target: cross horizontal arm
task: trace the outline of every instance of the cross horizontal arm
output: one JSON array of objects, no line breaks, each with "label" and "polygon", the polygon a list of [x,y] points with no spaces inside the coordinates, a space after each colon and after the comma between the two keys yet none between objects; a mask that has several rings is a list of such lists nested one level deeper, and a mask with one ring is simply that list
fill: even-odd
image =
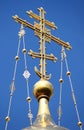
[{"label": "cross horizontal arm", "polygon": [[[33,13],[33,11],[29,10],[31,11],[26,11],[27,14],[32,18],[34,18],[39,21],[41,20],[40,16],[36,15],[38,14]],[[43,21],[46,25],[51,27],[53,29],[57,29],[57,28],[54,23],[55,22],[49,22],[49,21],[44,19]]]},{"label": "cross horizontal arm", "polygon": [[18,17],[18,15],[14,15],[16,16],[12,16],[12,17],[16,22],[21,24],[25,26],[34,30],[34,26],[26,21],[27,20],[24,20]]},{"label": "cross horizontal arm", "polygon": [[66,48],[67,49],[72,49],[71,44],[70,46],[69,42],[65,42],[62,40],[52,35],[51,36],[51,40],[53,40],[53,41],[58,43],[60,45]]},{"label": "cross horizontal arm", "polygon": [[[62,46],[66,48],[67,49],[72,49],[71,45],[69,43],[65,42],[62,40],[61,40],[58,38],[52,35],[50,35],[47,33],[45,33],[45,36],[49,38],[50,36],[51,40],[52,40]],[[14,16],[13,17],[13,18],[15,21],[20,23],[21,24],[22,24],[27,27],[33,30],[37,29],[37,30],[40,34],[40,29],[39,28],[35,28],[34,25],[31,24],[25,20],[24,20],[20,18],[16,15]]]},{"label": "cross horizontal arm", "polygon": [[39,53],[35,52],[34,53],[31,49],[28,53],[31,57],[32,55],[32,58],[44,58],[48,60],[52,60],[52,61],[56,62],[57,58],[52,54],[49,55],[47,54],[44,55],[43,53],[43,55]]}]

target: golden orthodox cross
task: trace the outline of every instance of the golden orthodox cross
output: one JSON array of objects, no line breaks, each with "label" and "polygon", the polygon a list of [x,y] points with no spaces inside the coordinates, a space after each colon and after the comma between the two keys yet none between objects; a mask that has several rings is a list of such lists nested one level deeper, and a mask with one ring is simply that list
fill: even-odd
[{"label": "golden orthodox cross", "polygon": [[55,61],[58,59],[52,54],[46,54],[46,51],[45,42],[50,42],[52,40],[62,46],[68,49],[71,49],[72,48],[68,42],[65,42],[56,37],[52,35],[51,36],[50,30],[45,27],[46,25],[52,28],[52,29],[56,29],[57,28],[53,22],[49,22],[49,21],[45,19],[45,13],[46,13],[42,7],[40,8],[38,8],[40,16],[39,14],[39,16],[34,13],[30,10],[31,11],[27,11],[27,14],[32,18],[34,18],[40,22],[38,23],[34,22],[34,25],[33,25],[26,21],[18,17],[17,15],[13,16],[13,19],[17,22],[18,22],[23,25],[34,30],[36,36],[38,36],[40,40],[40,50],[39,48],[40,52],[39,53],[35,52],[34,53],[31,49],[29,52],[29,55],[31,55],[33,59],[34,58],[40,58],[40,71],[36,68],[38,67],[35,67],[35,71],[38,76],[43,79],[47,79],[46,80],[50,79],[51,75],[46,75],[46,60],[50,60]]}]

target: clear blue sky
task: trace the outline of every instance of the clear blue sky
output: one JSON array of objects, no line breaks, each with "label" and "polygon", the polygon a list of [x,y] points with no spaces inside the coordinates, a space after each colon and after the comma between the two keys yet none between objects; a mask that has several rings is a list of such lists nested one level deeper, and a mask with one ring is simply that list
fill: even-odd
[{"label": "clear blue sky", "polygon": [[[18,34],[17,36],[20,26],[20,24],[15,23],[13,19],[12,20],[12,16],[16,14],[20,17],[28,21],[33,24],[34,20],[34,19],[29,18],[29,17],[26,13],[27,10],[31,10],[37,14],[38,14],[37,8],[42,7],[46,10],[47,14],[46,15],[46,19],[47,19],[54,22],[58,28],[58,30],[51,31],[52,34],[56,36],[65,41],[67,41],[71,43],[72,49],[71,51],[67,51],[67,57],[69,65],[69,69],[70,69],[72,75],[71,76],[73,84],[79,112],[81,120],[84,124],[84,100],[83,102],[84,96],[84,1],[82,0],[17,0],[2,0],[0,4],[0,130],[4,130],[5,128],[5,118],[7,114],[8,108],[10,89],[10,85],[12,81],[14,66],[15,62],[14,58],[16,55],[17,48],[18,42]],[[8,130],[19,130],[27,126],[29,126],[29,120],[27,117],[28,110],[28,106],[26,100],[25,100],[27,96],[26,91],[26,84],[23,76],[22,75],[24,71],[24,63],[22,51],[22,46],[21,44],[20,53],[20,59],[18,63],[18,67],[17,69],[15,85],[16,89],[13,97],[10,116],[11,117],[11,121],[9,123]],[[59,88],[60,66],[60,56],[61,46],[59,46],[55,43],[52,40],[50,44],[46,43],[48,54],[53,53],[57,58],[58,56],[58,61],[55,63],[48,61],[47,65],[47,69],[48,73],[52,73],[52,77],[50,81],[51,81],[54,87],[54,94],[51,100],[49,105],[52,117],[56,123],[57,125],[57,117],[58,117],[57,113],[59,97]],[[68,80],[66,76],[65,63],[64,66],[64,71],[63,76],[64,74],[63,95],[62,102],[63,112],[62,116],[61,125],[70,129],[71,130],[79,130],[79,127],[77,125],[77,119],[75,110],[71,95],[70,86]],[[30,94],[32,99],[31,106],[32,112],[34,116],[33,120],[33,122],[36,117],[37,112],[38,108],[38,104],[36,100],[33,95],[33,86],[35,82],[40,78],[35,74],[34,69],[35,64],[38,68],[39,60],[34,59],[34,60],[29,56],[27,54],[27,63],[29,71],[31,74],[31,76],[29,80]],[[25,37],[26,47],[27,51],[32,50],[37,52],[39,47],[38,43],[39,39],[34,36],[34,32],[31,30],[26,28],[26,33]]]}]

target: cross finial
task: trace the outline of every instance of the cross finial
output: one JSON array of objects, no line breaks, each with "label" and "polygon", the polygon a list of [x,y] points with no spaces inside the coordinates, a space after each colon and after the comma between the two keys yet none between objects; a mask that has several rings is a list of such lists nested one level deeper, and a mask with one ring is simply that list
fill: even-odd
[{"label": "cross finial", "polygon": [[46,25],[52,28],[52,29],[56,29],[57,28],[54,23],[49,21],[45,19],[45,13],[46,13],[44,9],[42,7],[38,8],[39,14],[39,15],[36,14],[31,11],[31,10],[26,12],[30,17],[35,19],[38,20],[39,23],[35,22],[34,21],[34,25],[31,24],[25,20],[22,19],[17,16],[18,15],[13,16],[13,17],[15,21],[20,23],[21,24],[34,30],[35,35],[38,37],[39,37],[40,41],[39,40],[40,44],[40,48],[39,51],[40,51],[39,53],[35,52],[34,53],[31,49],[28,54],[31,56],[33,57],[31,58],[40,58],[40,70],[37,69],[37,67],[35,67],[35,71],[38,76],[43,79],[47,79],[46,80],[50,79],[51,75],[46,75],[46,60],[50,60],[55,61],[58,59],[52,54],[46,54],[46,51],[45,42],[50,42],[52,40],[56,42],[60,45],[63,45],[61,46],[68,48],[66,49],[70,49],[72,48],[68,42],[65,42],[56,37],[52,35],[51,36],[50,30],[46,28]]}]

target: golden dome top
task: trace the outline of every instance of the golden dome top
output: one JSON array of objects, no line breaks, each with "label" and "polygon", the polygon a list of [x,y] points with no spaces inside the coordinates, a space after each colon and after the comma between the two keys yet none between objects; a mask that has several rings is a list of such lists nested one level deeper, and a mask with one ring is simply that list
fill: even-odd
[{"label": "golden dome top", "polygon": [[33,92],[35,97],[39,100],[39,99],[43,97],[48,99],[48,101],[51,96],[52,96],[53,92],[53,86],[52,85],[49,81],[43,79],[39,80],[39,81],[35,83]]}]

